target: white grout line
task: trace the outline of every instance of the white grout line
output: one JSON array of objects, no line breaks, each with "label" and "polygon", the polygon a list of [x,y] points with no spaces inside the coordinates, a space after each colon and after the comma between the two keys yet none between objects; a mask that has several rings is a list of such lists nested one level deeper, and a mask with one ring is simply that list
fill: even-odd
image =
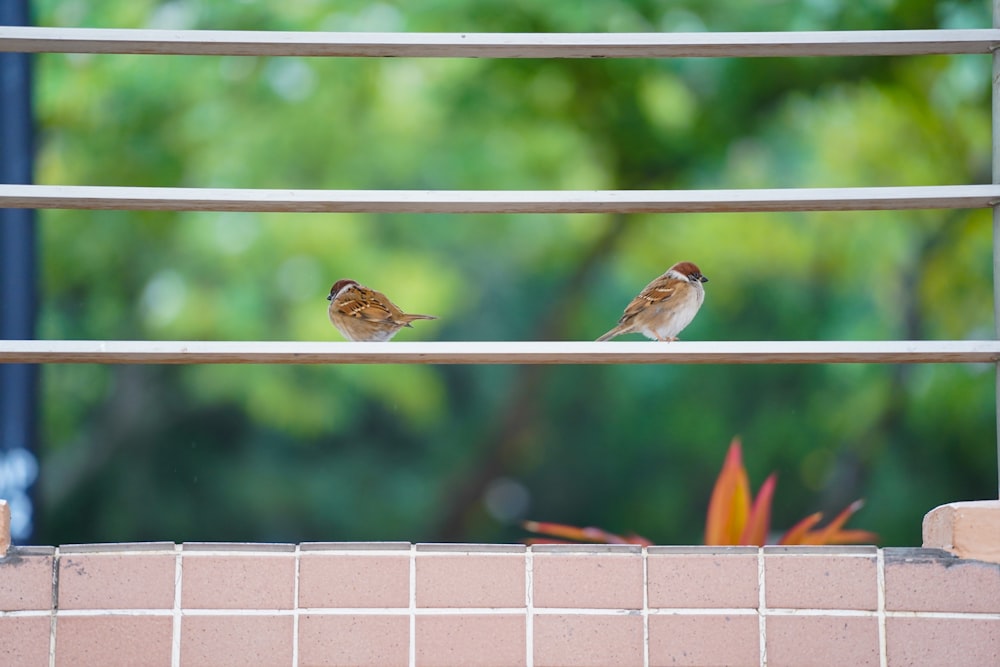
[{"label": "white grout line", "polygon": [[[839,559],[870,559],[877,554],[875,551],[842,552],[834,550],[833,551],[811,552],[800,552],[796,551],[786,552],[778,552],[772,551],[767,555],[783,557],[793,557],[796,559],[827,559],[832,557]],[[806,548],[808,547],[789,547],[791,549]],[[775,545],[765,545],[770,548]]]},{"label": "white grout line", "polygon": [[[104,556],[126,557],[124,558],[151,556],[173,556],[181,549],[181,545],[175,545],[174,549],[141,550],[143,549],[129,550],[125,549],[101,551],[97,550],[93,551],[74,551],[72,550],[60,552],[60,556],[68,558],[79,557]],[[225,551],[227,552],[217,552],[229,555],[241,552]]]},{"label": "white grout line", "polygon": [[264,616],[293,617],[296,612],[292,609],[273,609],[184,609],[181,613],[183,617],[194,616],[219,616],[228,617],[251,616],[257,617]]},{"label": "white grout line", "polygon": [[55,661],[56,645],[57,621],[58,599],[58,575],[60,555],[58,546],[53,553],[53,566],[51,583],[52,585],[51,593],[52,597],[51,602],[51,608],[47,613],[51,615],[50,626],[49,661],[49,667],[56,667]]},{"label": "white grout line", "polygon": [[296,543],[295,552],[295,562],[293,600],[293,628],[292,661],[292,667],[297,667],[299,660],[299,638],[300,616],[299,600],[300,582],[300,572],[301,556],[300,545]]},{"label": "white grout line", "polygon": [[767,611],[766,606],[765,583],[764,550],[761,546],[758,551],[757,569],[759,594],[758,605],[759,653],[759,661],[760,667],[767,667],[766,639],[766,615]]},{"label": "white grout line", "polygon": [[[199,550],[195,551],[191,550],[185,550],[182,555],[186,558],[215,557],[222,556],[238,558],[248,557],[257,558],[288,558],[294,556],[294,552],[290,551],[263,551],[259,552],[235,550]],[[154,554],[158,552],[143,552],[138,555]],[[100,554],[103,555],[119,555],[112,551],[110,554]],[[352,556],[360,552],[351,552]],[[87,553],[88,556],[95,554]],[[339,553],[336,555],[345,555]]]},{"label": "white grout line", "polygon": [[648,551],[646,547],[642,547],[641,553],[642,559],[642,593],[643,597],[642,608],[643,640],[643,667],[649,667],[649,618],[648,583]]},{"label": "white grout line", "polygon": [[45,617],[47,618],[55,616],[53,610],[49,609],[42,610],[34,610],[0,611],[0,618],[9,617]]},{"label": "white grout line", "polygon": [[161,609],[81,609],[61,610],[57,612],[56,616],[60,618],[81,617],[113,616],[152,617],[175,617],[176,611],[172,609],[165,608]]},{"label": "white grout line", "polygon": [[526,667],[534,667],[534,617],[533,594],[533,553],[532,548],[528,547],[525,554],[525,600],[526,628],[525,632],[526,642]]},{"label": "white grout line", "polygon": [[651,608],[646,611],[651,616],[660,616],[683,615],[697,616],[702,615],[707,616],[711,615],[740,616],[757,616],[759,611],[755,608],[713,608],[703,607],[701,608]]},{"label": "white grout line", "polygon": [[[297,610],[300,615],[351,616],[411,616],[413,612],[408,608],[301,608]],[[482,613],[496,613],[496,610],[478,610]]]},{"label": "white grout line", "polygon": [[1000,620],[1000,612],[979,613],[977,612],[937,612],[915,611],[887,611],[885,614],[887,618],[923,618],[944,619],[967,620]]},{"label": "white grout line", "polygon": [[[78,617],[89,616],[173,616],[179,613],[183,616],[293,616],[299,614],[337,616],[387,616],[520,615],[525,613],[525,608],[423,608],[416,610],[401,608],[318,608],[282,609],[184,609],[179,611],[174,609],[94,609],[60,610],[54,613],[48,610],[28,610],[0,612],[0,618]],[[884,611],[885,618],[913,618],[1000,621],[1000,612]],[[756,608],[650,608],[647,613],[651,616],[687,615],[692,616],[747,616],[759,614]],[[877,618],[884,614],[870,610],[769,608],[767,614],[773,616],[801,616],[866,617]],[[531,608],[530,615],[625,616],[642,615],[643,611],[634,609],[572,608]]]},{"label": "white grout line", "polygon": [[[545,615],[566,615],[589,616],[642,616],[642,610],[638,609],[604,608],[568,608],[547,607],[543,608],[536,608],[532,611],[536,616]],[[424,610],[427,611],[439,611],[437,610]],[[519,612],[523,610],[515,610]]]},{"label": "white grout line", "polygon": [[410,548],[409,563],[409,644],[408,663],[409,667],[416,667],[416,544],[411,544]]},{"label": "white grout line", "polygon": [[767,616],[831,616],[842,617],[849,616],[854,617],[877,618],[878,612],[870,610],[830,609],[820,609],[810,608],[806,609],[786,608],[771,608],[767,609]]},{"label": "white grout line", "polygon": [[878,624],[879,658],[880,667],[887,667],[887,649],[885,595],[885,570],[884,553],[883,549],[878,549],[876,553],[877,579],[877,602]]},{"label": "white grout line", "polygon": [[171,663],[172,667],[180,667],[181,629],[182,617],[181,613],[182,607],[182,549],[180,545],[176,545],[174,550],[175,562],[175,595],[173,608],[172,612],[173,616],[172,635],[171,654]]}]

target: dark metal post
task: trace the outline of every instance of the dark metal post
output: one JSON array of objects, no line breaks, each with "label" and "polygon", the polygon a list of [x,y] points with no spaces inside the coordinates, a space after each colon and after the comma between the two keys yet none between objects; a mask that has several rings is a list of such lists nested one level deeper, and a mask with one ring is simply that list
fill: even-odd
[{"label": "dark metal post", "polygon": [[[992,183],[996,184],[1000,183],[1000,52],[993,50],[992,90]],[[993,206],[993,254],[995,334],[1000,339],[1000,206]],[[996,370],[996,397],[998,494],[1000,498],[1000,362]],[[1000,27],[1000,0],[993,0],[992,4],[993,28]]]},{"label": "dark metal post", "polygon": [[[32,490],[38,471],[36,452],[36,431],[38,366],[23,364],[0,364],[0,496],[11,504],[11,532],[14,543],[26,543],[34,534],[35,516]],[[0,339],[34,339],[36,305],[36,246],[35,211],[26,209],[0,209]],[[31,91],[31,62],[28,54],[2,53],[0,57],[0,182],[26,184],[33,180],[33,133]],[[28,25],[28,0],[1,0],[0,5],[0,25]]]}]

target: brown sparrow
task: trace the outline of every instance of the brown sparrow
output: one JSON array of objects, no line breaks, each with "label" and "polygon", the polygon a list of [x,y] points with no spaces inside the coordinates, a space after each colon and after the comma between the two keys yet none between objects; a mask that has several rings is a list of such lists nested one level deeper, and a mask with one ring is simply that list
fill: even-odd
[{"label": "brown sparrow", "polygon": [[627,333],[640,333],[651,339],[662,341],[675,341],[677,336],[693,319],[704,301],[704,288],[702,284],[709,281],[694,263],[679,262],[651,282],[630,302],[616,326],[596,340],[605,341]]},{"label": "brown sparrow", "polygon": [[411,327],[412,320],[429,319],[438,319],[434,316],[415,314],[407,314],[389,300],[384,294],[361,285],[354,280],[342,279],[334,283],[327,298],[330,302],[328,313],[329,318],[334,327],[349,341],[374,342],[389,341],[402,327]]}]

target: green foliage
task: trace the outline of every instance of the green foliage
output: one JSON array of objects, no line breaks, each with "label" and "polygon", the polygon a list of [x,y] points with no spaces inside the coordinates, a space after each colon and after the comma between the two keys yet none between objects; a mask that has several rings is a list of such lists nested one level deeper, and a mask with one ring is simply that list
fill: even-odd
[{"label": "green foliage", "polygon": [[[995,496],[993,377],[991,368],[844,366],[454,367],[45,367],[41,541],[178,540],[517,539],[522,515],[645,534],[659,542],[698,542],[713,479],[732,433],[743,435],[754,480],[778,470],[783,490],[772,523],[786,528],[806,510],[833,513],[859,496],[869,500],[857,523],[881,534],[886,544],[918,544],[921,515],[940,502]],[[989,171],[989,57],[980,56],[898,58],[609,60],[305,59],[47,55],[37,58],[41,183],[204,187],[525,189],[806,187],[987,182]],[[172,213],[48,211],[42,213],[43,338],[340,340],[324,315],[329,284],[347,276],[387,292],[404,308],[442,317],[401,333],[398,340],[589,340],[606,330],[639,288],[677,259],[695,260],[710,278],[705,308],[684,334],[686,340],[980,338],[992,336],[991,228],[987,212],[925,211],[814,214],[482,216]],[[369,2],[193,2],[38,0],[36,20],[43,25],[225,29],[469,31],[821,30],[989,26],[988,10],[979,2],[674,2],[483,1]]]}]

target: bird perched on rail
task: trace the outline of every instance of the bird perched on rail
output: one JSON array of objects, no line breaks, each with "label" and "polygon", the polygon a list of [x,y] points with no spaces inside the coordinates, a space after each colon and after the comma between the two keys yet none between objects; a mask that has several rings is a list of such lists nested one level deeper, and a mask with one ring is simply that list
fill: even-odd
[{"label": "bird perched on rail", "polygon": [[411,321],[437,319],[435,316],[405,313],[382,293],[364,286],[353,280],[342,279],[334,283],[327,298],[330,302],[328,309],[328,316],[334,327],[349,341],[368,342],[378,342],[389,341],[402,327],[411,327]]},{"label": "bird perched on rail", "polygon": [[640,333],[650,339],[669,342],[677,340],[677,336],[693,319],[703,303],[705,294],[703,283],[709,281],[692,262],[679,262],[648,284],[627,306],[617,325],[597,340],[605,341],[627,333]]}]

